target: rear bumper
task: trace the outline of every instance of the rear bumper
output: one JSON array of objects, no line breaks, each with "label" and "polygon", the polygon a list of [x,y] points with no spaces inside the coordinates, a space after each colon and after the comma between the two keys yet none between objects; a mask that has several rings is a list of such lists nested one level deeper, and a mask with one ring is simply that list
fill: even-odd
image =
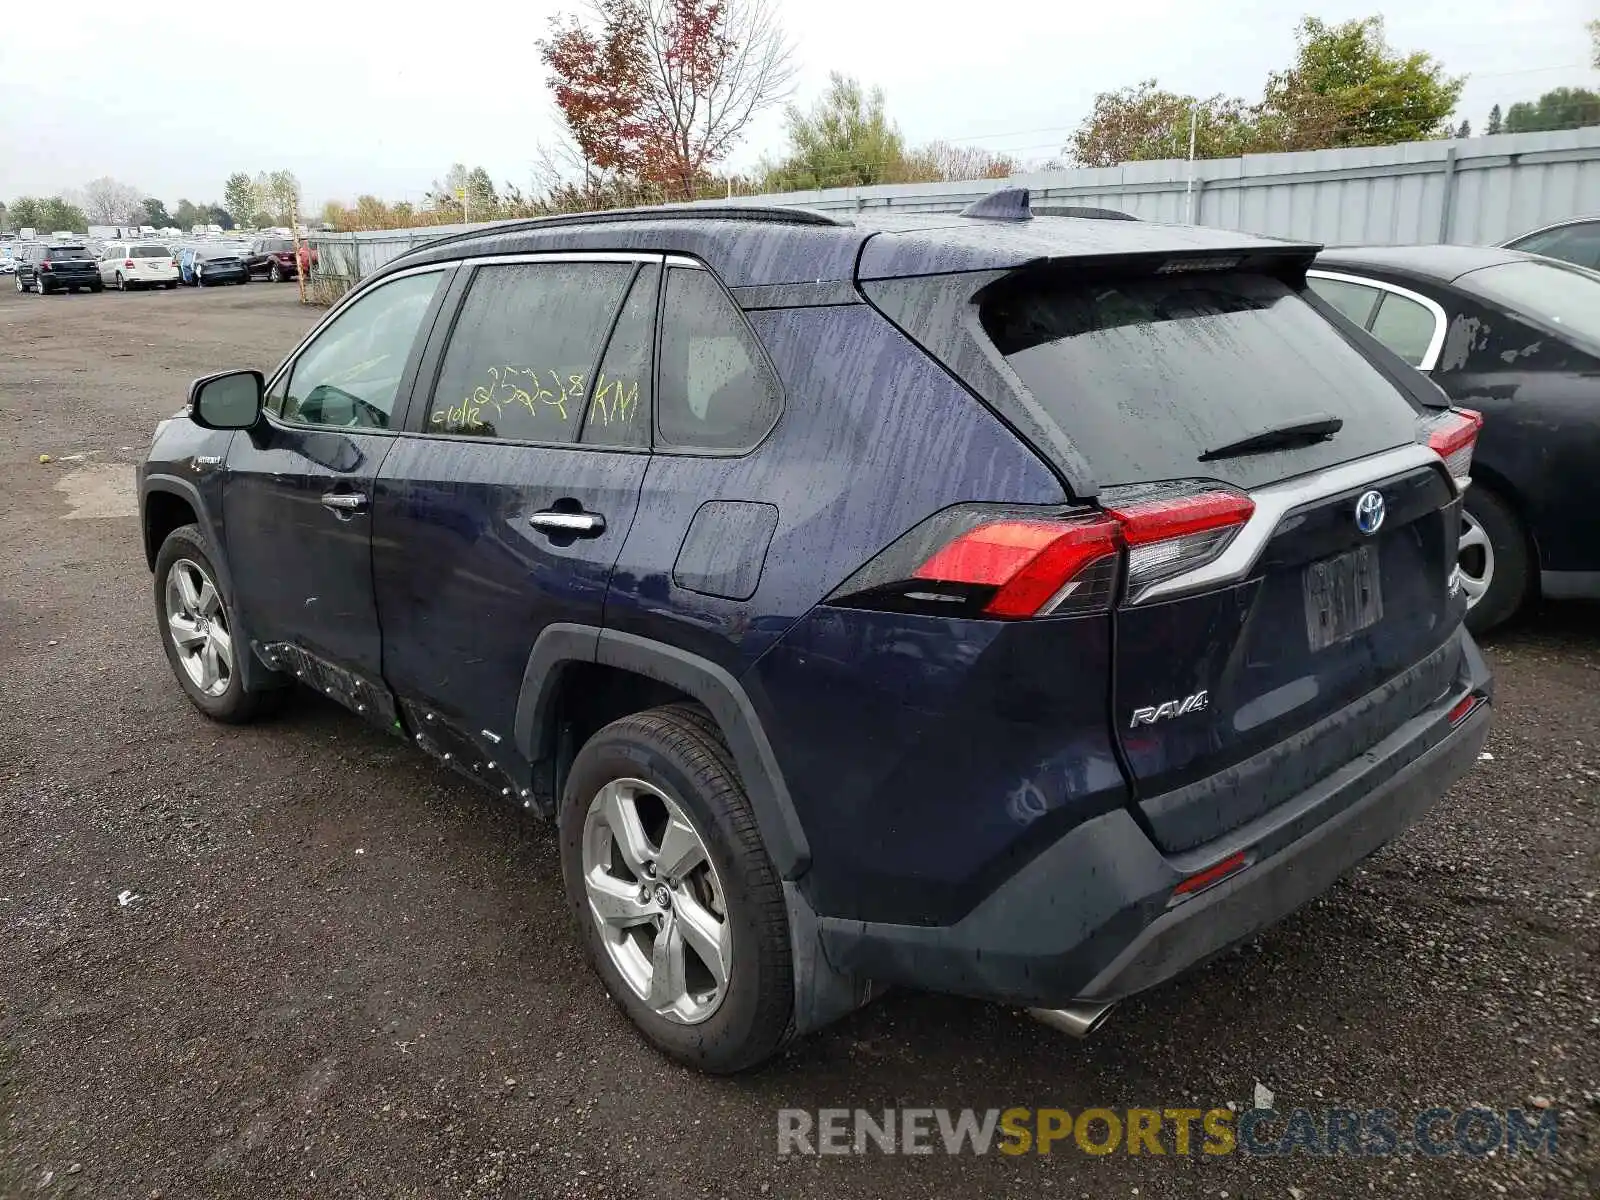
[{"label": "rear bumper", "polygon": [[208,268],[204,271],[196,273],[195,277],[197,281],[202,281],[206,284],[234,282],[249,278],[250,272],[241,265],[236,267],[220,268]]},{"label": "rear bumper", "polygon": [[[940,928],[822,918],[819,931],[828,960],[841,972],[890,983],[1011,1003],[1048,1006],[1119,999],[1156,985],[1266,928],[1327,889],[1338,877],[1415,823],[1476,760],[1491,725],[1491,677],[1469,636],[1462,630],[1462,674],[1445,697],[1366,752],[1297,797],[1212,843],[1179,855],[1162,855],[1125,808],[1084,822],[1016,873],[960,922]],[[1242,851],[1251,865],[1179,904],[1168,904],[1180,881]],[[1475,693],[1486,699],[1452,727],[1447,714],[1463,696]]]},{"label": "rear bumper", "polygon": [[102,279],[97,271],[83,273],[40,272],[35,277],[43,280],[48,290],[55,290],[69,287],[102,286]]}]

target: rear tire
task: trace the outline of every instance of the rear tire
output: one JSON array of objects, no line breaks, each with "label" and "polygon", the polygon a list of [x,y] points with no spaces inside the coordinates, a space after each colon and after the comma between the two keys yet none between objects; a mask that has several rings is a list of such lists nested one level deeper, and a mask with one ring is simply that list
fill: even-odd
[{"label": "rear tire", "polygon": [[199,526],[192,524],[176,528],[164,542],[155,561],[154,584],[158,628],[173,674],[191,703],[209,718],[224,723],[246,723],[279,707],[288,691],[283,685],[247,690],[238,667],[243,656],[254,653],[243,637],[237,638],[232,597],[225,594],[210,548]]},{"label": "rear tire", "polygon": [[114,281],[116,288],[119,292],[125,292],[129,289],[124,277],[120,271],[115,274]]},{"label": "rear tire", "polygon": [[[791,1033],[794,989],[789,927],[781,883],[761,841],[752,810],[727,747],[709,719],[676,704],[627,716],[603,728],[582,747],[570,770],[559,812],[563,876],[568,898],[588,958],[614,1002],[651,1043],[672,1059],[710,1073],[733,1073],[756,1066],[777,1052]],[[669,897],[653,919],[602,922],[591,903],[596,877],[628,894]],[[607,796],[634,812],[644,843],[643,867],[635,872],[611,846]],[[701,951],[709,916],[724,967],[720,984]],[[672,847],[688,844],[697,838],[693,867],[669,877]],[[683,971],[665,975],[657,1004],[647,999],[657,981],[657,963],[670,963],[674,936]],[[682,992],[674,1017],[662,1014],[661,996]],[[691,829],[678,825],[667,833],[675,809]]]},{"label": "rear tire", "polygon": [[1473,634],[1484,634],[1509,621],[1523,605],[1531,590],[1533,560],[1528,535],[1509,503],[1476,481],[1468,488],[1464,500],[1463,531],[1458,563],[1470,603],[1465,623]]},{"label": "rear tire", "polygon": [[95,283],[88,286],[90,291],[90,292],[96,294],[102,293],[104,289],[104,283]]},{"label": "rear tire", "polygon": [[268,277],[268,281],[272,283],[279,283],[283,281],[284,275],[280,267],[274,262],[269,269]]}]

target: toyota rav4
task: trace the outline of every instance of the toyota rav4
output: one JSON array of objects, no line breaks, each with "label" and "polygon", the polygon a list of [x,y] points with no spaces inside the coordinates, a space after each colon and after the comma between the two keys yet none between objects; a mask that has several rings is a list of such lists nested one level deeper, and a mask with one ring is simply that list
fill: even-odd
[{"label": "toyota rav4", "polygon": [[586,954],[619,1008],[668,1055],[710,1071],[738,1071],[895,984],[1026,1006],[1057,1027],[1086,1034],[1112,1006],[1275,923],[1417,820],[1475,760],[1490,725],[1491,676],[1467,632],[1455,569],[1462,491],[1479,422],[1306,289],[1315,247],[1218,230],[1030,212],[1025,192],[1002,191],[959,214],[843,220],[812,212],[727,206],[629,211],[502,225],[434,241],[390,263],[344,298],[269,377],[238,370],[192,384],[187,411],[161,423],[140,476],[142,526],[162,644],[184,693],[209,718],[245,722],[304,683],[517,806],[555,820],[567,896]]}]

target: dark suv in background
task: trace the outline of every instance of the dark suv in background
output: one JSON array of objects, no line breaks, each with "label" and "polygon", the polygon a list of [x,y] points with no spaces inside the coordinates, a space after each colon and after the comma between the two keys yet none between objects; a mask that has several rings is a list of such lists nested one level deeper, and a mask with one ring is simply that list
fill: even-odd
[{"label": "dark suv in background", "polygon": [[309,257],[308,249],[302,248],[297,259],[294,241],[289,238],[257,238],[250,243],[244,259],[245,265],[252,277],[258,276],[274,283],[297,278],[300,273],[300,264]]},{"label": "dark suv in background", "polygon": [[1025,1005],[1055,1026],[1086,1034],[1114,1004],[1273,923],[1416,820],[1475,759],[1489,728],[1490,675],[1466,631],[1454,569],[1463,472],[1478,422],[1305,290],[1314,248],[1217,230],[1032,214],[1014,191],[957,214],[845,221],[803,211],[711,206],[544,219],[442,239],[392,262],[339,304],[270,377],[235,371],[195,382],[188,411],[162,423],[140,474],[142,524],[163,647],[188,698],[213,719],[247,721],[302,681],[512,803],[556,819],[567,895],[589,957],[617,1005],[667,1054],[711,1071],[745,1068],[894,983]]},{"label": "dark suv in background", "polygon": [[104,290],[104,283],[100,274],[97,255],[83,243],[52,243],[23,246],[16,255],[15,284],[18,292],[34,291],[42,296],[55,291],[76,291],[83,289],[98,293]]}]

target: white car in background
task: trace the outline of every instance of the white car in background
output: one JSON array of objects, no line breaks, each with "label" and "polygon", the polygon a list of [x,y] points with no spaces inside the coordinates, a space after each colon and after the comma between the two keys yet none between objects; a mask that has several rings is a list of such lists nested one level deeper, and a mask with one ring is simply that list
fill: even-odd
[{"label": "white car in background", "polygon": [[142,242],[109,242],[100,253],[99,266],[101,278],[108,285],[123,291],[146,287],[175,288],[179,281],[179,270],[175,252],[164,243]]}]

